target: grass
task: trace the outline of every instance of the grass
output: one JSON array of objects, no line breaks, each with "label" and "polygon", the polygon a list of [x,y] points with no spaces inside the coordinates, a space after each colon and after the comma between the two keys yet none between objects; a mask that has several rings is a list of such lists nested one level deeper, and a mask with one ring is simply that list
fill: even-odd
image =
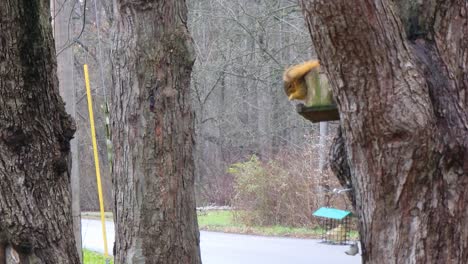
[{"label": "grass", "polygon": [[252,234],[268,236],[296,237],[301,238],[318,238],[321,232],[321,228],[300,228],[280,226],[248,226],[234,222],[233,211],[210,211],[198,215],[198,222],[200,230],[215,231],[231,233]]},{"label": "grass", "polygon": [[232,226],[236,226],[236,224],[233,220],[233,215],[232,211],[228,211],[218,210],[216,211],[208,211],[204,213],[199,213],[198,216],[198,223],[200,227],[204,227],[217,226],[223,227]]},{"label": "grass", "polygon": [[[105,264],[106,262],[104,255],[99,253],[95,252],[85,249],[83,249],[83,264]],[[113,260],[111,259],[109,263],[113,264]]]},{"label": "grass", "polygon": [[[93,219],[98,220],[102,219],[100,217],[100,212],[82,212],[81,214],[82,218],[89,219]],[[104,213],[106,221],[111,221],[113,220],[113,216],[112,212],[106,212]]]}]

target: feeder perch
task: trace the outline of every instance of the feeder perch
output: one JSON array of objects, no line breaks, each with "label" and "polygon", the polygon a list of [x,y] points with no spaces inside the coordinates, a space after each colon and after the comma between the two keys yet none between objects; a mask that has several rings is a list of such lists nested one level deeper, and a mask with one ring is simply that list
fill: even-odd
[{"label": "feeder perch", "polygon": [[296,109],[297,113],[298,113],[306,119],[314,123],[326,121],[331,121],[338,120],[340,119],[338,110],[336,106],[334,105],[330,105],[306,107],[304,104],[298,104],[297,106],[296,104]]},{"label": "feeder perch", "polygon": [[314,212],[312,216],[319,218],[320,225],[322,229],[321,236],[322,242],[332,244],[341,245],[346,244],[350,241],[349,236],[351,221],[351,212],[334,208],[322,207]]}]

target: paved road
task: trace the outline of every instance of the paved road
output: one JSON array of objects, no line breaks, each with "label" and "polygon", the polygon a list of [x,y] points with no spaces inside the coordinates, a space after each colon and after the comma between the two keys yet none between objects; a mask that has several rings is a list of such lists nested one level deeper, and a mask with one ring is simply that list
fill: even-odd
[{"label": "paved road", "polygon": [[[103,239],[101,225],[101,221],[98,220],[82,219],[81,223],[82,225],[82,246],[90,250],[103,253],[104,252]],[[112,254],[113,245],[115,237],[114,228],[114,224],[110,221],[106,221],[106,230],[107,234],[108,250],[109,254]]]},{"label": "paved road", "polygon": [[[203,264],[356,264],[361,263],[360,256],[347,256],[344,252],[348,246],[334,246],[323,244],[316,240],[306,239],[296,239],[229,234],[214,232],[201,231],[201,252]],[[100,222],[96,220],[92,220],[82,219],[83,246],[93,251],[103,252],[103,247]],[[107,222],[107,230],[109,251],[112,251],[112,247],[114,239],[114,226],[112,222]]]}]

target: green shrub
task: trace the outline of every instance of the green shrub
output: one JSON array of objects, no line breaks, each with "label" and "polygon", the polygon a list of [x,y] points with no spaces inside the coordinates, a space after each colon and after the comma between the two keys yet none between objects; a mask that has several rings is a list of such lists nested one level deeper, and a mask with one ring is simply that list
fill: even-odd
[{"label": "green shrub", "polygon": [[307,226],[311,224],[311,206],[309,196],[310,183],[309,185],[303,177],[294,177],[274,160],[267,163],[262,163],[256,156],[252,156],[248,161],[240,163],[233,164],[228,171],[235,176],[235,194],[232,203],[237,210],[235,219],[247,225],[276,225],[299,226]]},{"label": "green shrub", "polygon": [[307,144],[303,150],[292,152],[285,152],[267,161],[262,161],[255,155],[246,161],[232,164],[227,171],[234,176],[234,194],[231,204],[236,209],[235,220],[250,226],[280,225],[294,227],[314,227],[316,223],[311,213],[322,206],[330,206],[342,209],[352,209],[345,195],[337,195],[324,191],[341,187],[336,178],[329,170],[318,171],[317,145]]}]

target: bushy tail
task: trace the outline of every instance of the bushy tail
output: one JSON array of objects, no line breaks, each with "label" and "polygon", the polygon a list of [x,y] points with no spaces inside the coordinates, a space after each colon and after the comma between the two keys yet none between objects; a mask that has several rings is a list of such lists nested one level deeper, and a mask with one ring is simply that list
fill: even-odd
[{"label": "bushy tail", "polygon": [[285,82],[290,82],[296,79],[301,78],[307,73],[314,68],[318,67],[320,65],[318,60],[311,60],[291,67],[286,70],[284,74],[283,79]]}]

